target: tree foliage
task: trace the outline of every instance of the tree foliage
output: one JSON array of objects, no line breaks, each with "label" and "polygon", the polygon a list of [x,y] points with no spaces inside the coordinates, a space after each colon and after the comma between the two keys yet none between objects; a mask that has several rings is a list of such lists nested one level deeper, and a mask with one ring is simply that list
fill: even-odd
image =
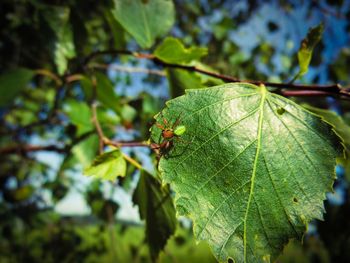
[{"label": "tree foliage", "polygon": [[[139,0],[70,1],[6,0],[1,2],[0,33],[0,155],[0,229],[4,237],[0,242],[0,261],[9,262],[69,261],[142,262],[171,262],[175,261],[202,262],[274,262],[278,257],[281,262],[318,257],[320,262],[343,261],[349,239],[345,234],[339,243],[328,232],[328,222],[342,222],[342,210],[333,211],[335,202],[346,212],[350,201],[347,181],[350,175],[349,152],[350,141],[348,73],[350,53],[347,46],[349,4],[306,1],[297,5],[259,1],[254,5],[244,0],[242,4],[225,1]],[[75,210],[74,199],[84,198],[87,208],[84,216],[68,218],[58,208],[66,201]],[[313,219],[323,220],[325,198],[329,196],[326,209],[332,212],[323,224]],[[315,227],[319,236],[306,231],[310,225]],[[128,218],[134,213],[131,206],[138,209],[136,219]],[[336,249],[331,248],[332,243],[338,244]]]}]

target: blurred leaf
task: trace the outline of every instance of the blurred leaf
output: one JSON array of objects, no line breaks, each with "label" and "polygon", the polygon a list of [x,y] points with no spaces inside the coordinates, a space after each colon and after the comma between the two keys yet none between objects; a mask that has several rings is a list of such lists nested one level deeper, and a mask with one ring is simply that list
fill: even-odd
[{"label": "blurred leaf", "polygon": [[66,104],[64,110],[67,115],[72,123],[77,127],[77,136],[81,135],[87,132],[94,130],[94,127],[91,120],[92,118],[92,114],[89,106],[84,102],[82,102],[74,100],[69,100]]},{"label": "blurred leaf", "polygon": [[[84,168],[90,166],[97,153],[99,145],[99,141],[98,136],[94,134],[90,136],[86,139],[81,142],[80,142],[72,148],[72,152],[77,160]],[[71,162],[75,160],[67,160],[67,162]]]},{"label": "blurred leaf", "polygon": [[307,73],[310,62],[312,57],[312,53],[314,48],[316,45],[321,39],[324,29],[323,25],[322,23],[317,26],[310,29],[306,37],[302,40],[298,53],[298,58],[300,70],[298,75],[301,76]]},{"label": "blurred leaf", "polygon": [[114,18],[110,10],[109,10],[105,12],[105,16],[108,23],[111,29],[111,31],[113,35],[114,44],[114,48],[119,49],[125,48],[124,47],[126,43],[124,35],[124,31],[125,32],[119,22],[115,19]]},{"label": "blurred leaf", "polygon": [[11,103],[20,92],[28,83],[33,77],[35,73],[35,72],[28,69],[22,68],[16,68],[18,69],[11,70],[6,72],[1,75],[0,76],[0,107],[2,106],[6,106]]},{"label": "blurred leaf", "polygon": [[[224,261],[230,258],[237,262],[253,262],[274,261],[290,238],[301,239],[306,230],[307,223],[316,218],[322,219],[324,210],[323,203],[325,193],[331,191],[335,177],[334,170],[336,163],[336,158],[343,150],[340,138],[335,134],[330,125],[290,100],[267,91],[265,87],[248,84],[231,84],[189,91],[184,95],[167,102],[167,107],[157,118],[157,122],[162,123],[164,117],[171,125],[181,112],[180,121],[186,128],[186,133],[181,136],[182,141],[174,139],[173,144],[166,155],[160,159],[159,168],[165,183],[170,183],[176,193],[175,203],[179,214],[190,217],[193,221],[195,238],[208,241],[217,260]],[[152,138],[155,142],[160,137],[161,129],[154,125],[152,129]]]},{"label": "blurred leaf", "polygon": [[169,68],[166,72],[167,72],[167,77],[171,90],[172,97],[176,97],[182,95],[186,89],[198,89],[203,87],[200,77],[193,72],[190,72],[186,70],[180,69],[173,69]]},{"label": "blurred leaf", "polygon": [[12,198],[16,201],[23,201],[31,197],[35,190],[35,188],[34,187],[30,185],[26,185],[26,186],[21,187],[11,192]]},{"label": "blurred leaf", "polygon": [[[120,113],[120,100],[116,93],[115,93],[113,84],[112,83],[108,77],[104,74],[97,72],[95,73],[96,81],[96,89],[97,99],[107,108],[112,110],[118,114]],[[82,87],[84,91],[86,98],[86,100],[91,100],[94,92],[93,91],[93,86],[92,82],[89,78],[85,77],[84,77],[82,81]]]},{"label": "blurred leaf", "polygon": [[111,11],[117,21],[125,28],[125,30],[131,34],[142,48],[148,48],[152,46],[156,38],[157,37],[162,36],[167,33],[174,24],[175,14],[174,6],[171,0],[120,0],[114,0],[115,8]]},{"label": "blurred leaf", "polygon": [[185,48],[183,44],[181,43],[179,39],[168,37],[158,46],[154,52],[154,55],[159,59],[163,61],[168,63],[181,64],[187,64],[194,60],[198,60],[202,57],[206,55],[208,51],[207,48],[195,47]]},{"label": "blurred leaf", "polygon": [[164,248],[169,237],[174,234],[177,222],[175,215],[175,210],[171,196],[170,191],[168,187],[162,187],[159,181],[150,174],[145,171],[141,171],[141,175],[133,197],[133,202],[139,206],[140,215],[142,219],[146,221],[146,236],[150,249],[153,260],[156,260],[160,251]]},{"label": "blurred leaf", "polygon": [[49,25],[56,36],[56,40],[54,46],[54,60],[57,67],[57,70],[60,75],[64,74],[67,68],[68,60],[72,58],[76,55],[73,36],[71,25],[69,24],[70,10],[68,7],[58,6],[50,6],[45,9],[44,16]]},{"label": "blurred leaf", "polygon": [[122,120],[127,122],[130,123],[132,122],[135,117],[136,117],[138,113],[133,107],[128,104],[124,104],[122,107],[121,112],[121,116]]},{"label": "blurred leaf", "polygon": [[95,178],[114,181],[118,176],[124,177],[126,173],[126,163],[119,149],[104,153],[96,157],[93,162],[92,165],[84,170],[84,174],[87,176],[91,176]]}]

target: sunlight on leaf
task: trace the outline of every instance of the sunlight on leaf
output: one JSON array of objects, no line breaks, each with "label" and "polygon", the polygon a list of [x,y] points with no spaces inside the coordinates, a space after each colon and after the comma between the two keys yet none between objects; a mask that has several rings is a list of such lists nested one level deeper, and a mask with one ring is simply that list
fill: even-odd
[{"label": "sunlight on leaf", "polygon": [[179,39],[168,37],[155,49],[154,55],[161,60],[168,63],[183,64],[187,64],[194,60],[198,60],[202,57],[206,55],[208,51],[207,48],[197,47],[193,46],[195,47],[185,48]]},{"label": "sunlight on leaf", "polygon": [[312,57],[313,50],[316,45],[321,39],[323,32],[324,29],[323,24],[319,24],[319,25],[315,27],[310,29],[306,37],[302,40],[298,53],[298,58],[300,70],[298,75],[301,76],[307,73],[308,72],[308,68]]},{"label": "sunlight on leaf", "polygon": [[[162,115],[172,124],[181,112],[179,124],[187,126],[186,133],[174,142],[167,156],[162,157],[159,164],[159,169],[165,182],[170,183],[176,193],[175,201],[178,213],[191,218],[194,223],[194,234],[197,239],[207,240],[218,260],[225,261],[230,257],[236,262],[252,262],[273,261],[281,252],[285,244],[292,238],[301,240],[310,220],[323,218],[325,193],[331,191],[335,176],[334,171],[337,156],[341,154],[343,149],[339,138],[328,124],[288,99],[268,92],[264,86],[259,87],[249,84],[228,84],[210,88],[197,90],[188,90],[185,95],[169,101]],[[154,125],[152,129],[152,137],[155,142],[162,131]],[[158,122],[161,121],[162,116],[158,116]]]},{"label": "sunlight on leaf", "polygon": [[126,173],[126,163],[121,153],[119,149],[104,153],[96,157],[93,162],[92,165],[84,170],[84,174],[87,176],[91,176],[97,179],[101,179],[113,181],[119,176],[124,177]]}]

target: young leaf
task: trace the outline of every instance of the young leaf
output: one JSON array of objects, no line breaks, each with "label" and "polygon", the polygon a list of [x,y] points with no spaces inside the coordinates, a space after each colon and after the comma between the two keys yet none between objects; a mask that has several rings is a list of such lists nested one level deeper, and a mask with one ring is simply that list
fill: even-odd
[{"label": "young leaf", "polygon": [[[166,156],[161,157],[159,169],[165,182],[170,183],[176,193],[175,203],[179,214],[190,217],[194,223],[195,238],[207,240],[218,260],[225,261],[230,257],[236,262],[262,262],[276,259],[290,238],[301,239],[309,221],[315,218],[322,219],[324,209],[323,202],[326,192],[331,190],[335,178],[334,171],[337,155],[341,154],[343,146],[330,125],[293,102],[283,97],[268,92],[265,87],[248,84],[227,84],[210,88],[197,90],[188,90],[185,95],[169,101],[162,115],[157,117],[159,123],[163,117],[170,123],[174,122],[180,114],[180,124],[186,126],[186,133],[174,141]],[[160,135],[160,129],[155,126],[152,129],[152,137],[155,142]]]},{"label": "young leaf", "polygon": [[323,32],[324,28],[322,23],[315,27],[310,29],[306,37],[302,40],[298,53],[298,58],[300,70],[298,75],[301,76],[307,73],[310,62],[312,57],[312,53],[314,48],[316,45],[321,39]]},{"label": "young leaf", "polygon": [[170,194],[169,187],[163,187],[158,180],[151,175],[144,171],[141,171],[141,176],[133,197],[133,202],[139,206],[140,214],[141,218],[146,221],[146,237],[149,244],[151,255],[155,261],[158,256],[159,252],[164,248],[169,237],[174,234],[177,222],[175,215],[175,209]]},{"label": "young leaf", "polygon": [[125,30],[131,34],[142,48],[148,48],[152,46],[156,38],[165,34],[168,32],[174,23],[175,12],[173,2],[170,0],[114,0],[115,6],[112,12],[115,18],[125,29]]},{"label": "young leaf", "polygon": [[0,76],[0,107],[3,106],[10,104],[19,93],[33,77],[35,73],[32,71],[28,69],[22,68],[16,68],[18,69],[11,70],[1,75]]},{"label": "young leaf", "polygon": [[168,37],[155,49],[154,55],[161,60],[168,63],[181,64],[187,64],[194,60],[198,60],[207,54],[207,48],[196,47],[186,48],[184,46],[177,38]]},{"label": "young leaf", "polygon": [[85,169],[84,174],[87,176],[92,176],[95,178],[114,181],[118,176],[124,177],[126,173],[126,163],[119,149],[104,153],[101,155],[96,157],[91,166]]}]

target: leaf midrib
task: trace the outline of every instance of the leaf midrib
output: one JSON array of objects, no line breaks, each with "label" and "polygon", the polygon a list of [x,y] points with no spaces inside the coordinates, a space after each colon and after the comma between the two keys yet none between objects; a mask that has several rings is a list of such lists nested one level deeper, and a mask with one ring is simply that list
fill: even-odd
[{"label": "leaf midrib", "polygon": [[262,96],[261,101],[259,107],[260,113],[258,126],[257,143],[257,148],[255,156],[255,158],[253,166],[253,170],[251,178],[251,186],[245,215],[244,220],[244,225],[243,242],[244,258],[244,262],[247,262],[247,220],[249,212],[250,206],[253,196],[257,166],[259,155],[261,149],[262,129],[263,122],[264,108],[264,104],[266,99],[267,91],[265,87],[261,87],[261,92]]}]

